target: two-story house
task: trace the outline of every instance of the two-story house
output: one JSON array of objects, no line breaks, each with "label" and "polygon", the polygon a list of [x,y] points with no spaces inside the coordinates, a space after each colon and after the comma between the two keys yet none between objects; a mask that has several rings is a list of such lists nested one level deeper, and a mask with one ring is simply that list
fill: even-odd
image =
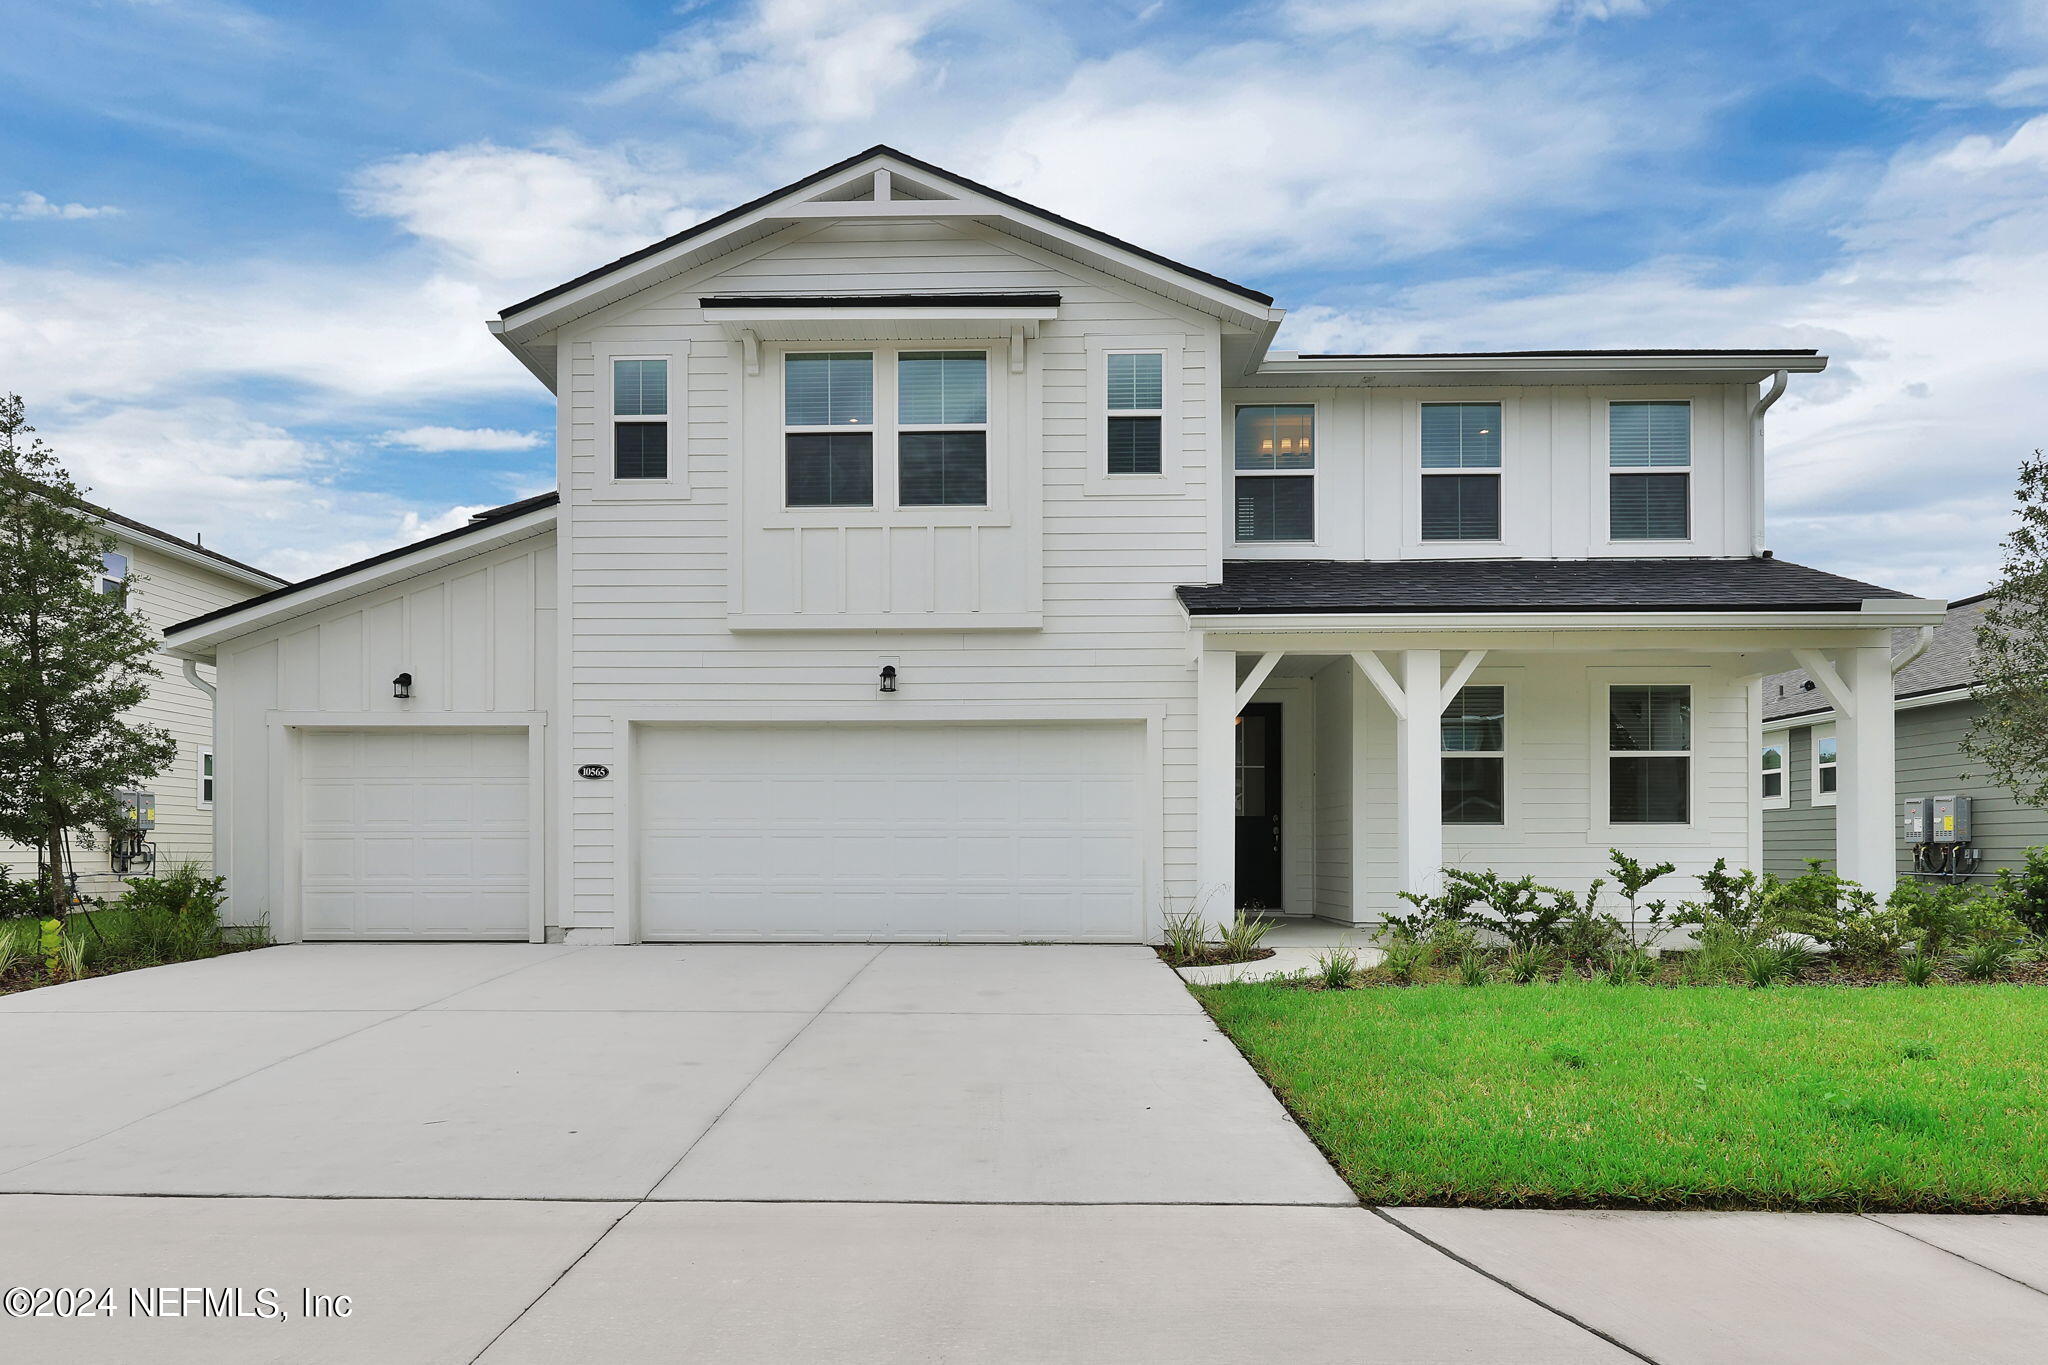
[{"label": "two-story house", "polygon": [[[112,837],[106,831],[76,831],[68,862],[80,894],[96,897],[118,896],[129,876],[152,875],[178,864],[212,865],[214,854],[214,818],[221,781],[215,748],[212,670],[167,654],[157,659],[147,698],[132,712],[132,719],[167,730],[176,742],[176,754],[166,769],[134,790],[144,795],[149,828]],[[285,580],[204,546],[95,504],[80,503],[115,544],[104,556],[95,586],[102,593],[124,595],[127,605],[154,626],[166,628],[197,613],[216,610],[282,586]],[[35,847],[0,843],[0,867],[15,879],[30,880],[38,874],[39,854]]]},{"label": "two-story house", "polygon": [[1584,884],[1615,845],[1698,872],[1718,857],[1754,866],[1763,835],[1752,753],[1763,675],[1801,663],[1838,703],[1842,745],[1868,757],[1841,796],[1844,870],[1876,886],[1892,875],[1890,629],[1939,619],[1941,606],[1773,559],[1763,548],[1761,417],[1792,375],[1824,368],[1810,350],[1294,356],[1269,349],[1282,316],[1270,297],[879,147],[508,308],[491,328],[556,399],[559,492],[492,511],[462,529],[178,625],[170,646],[219,667],[228,812],[222,839],[237,913],[267,915],[279,938],[1149,940],[1169,904],[1369,922],[1452,863]]}]

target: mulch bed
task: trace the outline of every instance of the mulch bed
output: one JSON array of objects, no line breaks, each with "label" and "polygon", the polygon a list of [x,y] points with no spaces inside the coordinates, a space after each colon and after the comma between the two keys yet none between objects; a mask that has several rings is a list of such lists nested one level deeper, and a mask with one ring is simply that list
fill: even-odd
[{"label": "mulch bed", "polygon": [[1275,949],[1262,947],[1247,953],[1235,953],[1229,952],[1216,945],[1212,945],[1200,958],[1184,958],[1171,954],[1166,947],[1155,947],[1156,954],[1171,967],[1182,967],[1231,965],[1268,959],[1275,955]]}]

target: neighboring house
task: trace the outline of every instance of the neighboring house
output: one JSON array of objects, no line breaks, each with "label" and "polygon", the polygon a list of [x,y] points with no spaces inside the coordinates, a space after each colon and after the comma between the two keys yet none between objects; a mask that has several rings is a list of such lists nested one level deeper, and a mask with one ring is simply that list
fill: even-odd
[{"label": "neighboring house", "polygon": [[[1992,783],[1958,747],[1982,709],[1977,690],[1981,682],[1975,654],[1976,631],[1991,597],[1986,594],[1952,603],[1925,652],[1914,652],[1921,642],[1917,630],[1895,631],[1896,748],[1895,841],[1898,874],[1913,871],[1913,849],[1904,834],[1902,808],[1907,799],[1957,795],[1972,797],[1972,846],[1980,857],[1971,878],[1990,879],[1999,868],[2018,865],[2029,848],[2048,844],[2048,810],[2023,804],[2008,789]],[[1848,779],[1848,760],[1840,753],[1836,709],[1802,669],[1766,678],[1761,753],[1766,869],[1785,876],[1803,871],[1808,860],[1835,861],[1839,786]]]},{"label": "neighboring house", "polygon": [[1941,605],[1775,560],[1762,551],[1760,417],[1788,380],[1827,363],[1804,349],[1304,356],[1269,350],[1282,316],[1269,297],[878,147],[507,309],[491,329],[557,399],[559,492],[494,510],[461,529],[177,625],[170,647],[221,668],[226,861],[236,908],[288,938],[1151,940],[1168,906],[1232,906],[1370,923],[1453,861],[1583,886],[1617,845],[1698,873],[1719,856],[1754,865],[1764,836],[1753,776],[1761,676],[1819,649],[1843,693],[1870,699],[1843,742],[1884,755],[1844,789],[1845,863],[1875,882],[1891,868],[1889,631],[1939,619]]},{"label": "neighboring house", "polygon": [[[168,730],[177,741],[177,753],[169,768],[138,788],[154,796],[155,827],[144,835],[157,866],[186,861],[210,866],[214,856],[214,814],[222,780],[214,750],[214,703],[204,686],[195,685],[180,659],[160,653],[148,698],[133,713],[139,720]],[[197,612],[213,611],[278,587],[286,581],[200,545],[92,504],[81,504],[115,540],[115,549],[104,558],[101,590],[110,592],[126,573],[135,575],[127,590],[129,604],[152,624],[164,628]],[[75,831],[71,854],[81,893],[92,895],[118,894],[125,874],[143,875],[152,869],[146,860],[114,847],[104,831]],[[38,858],[35,848],[0,844],[0,862],[14,878],[35,877]],[[211,668],[195,668],[202,681],[212,679]]]}]

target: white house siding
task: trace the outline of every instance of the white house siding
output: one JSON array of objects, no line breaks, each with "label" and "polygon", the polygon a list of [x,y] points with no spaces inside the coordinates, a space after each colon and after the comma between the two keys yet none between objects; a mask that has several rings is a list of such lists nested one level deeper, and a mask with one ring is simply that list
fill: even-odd
[{"label": "white house siding", "polygon": [[[297,720],[324,726],[498,716],[518,725],[551,712],[556,666],[554,536],[545,532],[440,567],[427,575],[365,592],[236,639],[220,648],[221,764],[242,787],[222,831],[222,863],[229,877],[230,913],[237,922],[267,921],[285,933],[297,882],[288,851],[297,845],[284,792],[282,724]],[[393,696],[392,680],[403,671],[414,675],[413,697],[403,702]]]},{"label": "white house siding", "polygon": [[[1185,897],[1194,891],[1193,677],[1190,636],[1172,590],[1207,578],[1210,474],[1220,456],[1214,400],[1219,327],[1215,320],[988,229],[914,223],[832,225],[771,240],[585,318],[561,335],[565,599],[573,615],[567,674],[572,700],[566,771],[582,763],[628,764],[627,729],[632,720],[688,721],[734,705],[850,706],[852,718],[888,720],[891,707],[1080,708],[1154,718],[1163,755],[1162,850],[1166,892]],[[728,575],[736,569],[736,397],[746,382],[772,383],[766,356],[759,380],[744,376],[738,347],[694,306],[699,293],[854,292],[886,289],[1058,289],[1062,315],[1028,345],[1027,379],[1043,396],[1022,448],[991,449],[991,477],[1004,462],[1039,461],[1037,542],[992,571],[1041,575],[1042,629],[985,631],[899,629],[735,634],[728,626]],[[1181,407],[1168,427],[1168,486],[1143,495],[1102,496],[1085,488],[1089,424],[1086,353],[1089,338],[1179,338]],[[686,485],[640,491],[609,485],[597,354],[622,347],[658,351],[687,343],[687,389],[673,382],[671,464],[686,460]],[[620,913],[626,843],[619,782],[572,782],[566,926],[608,932]],[[779,430],[747,437],[746,457],[780,468]],[[900,693],[879,698],[875,676],[886,658],[900,668]],[[1030,584],[990,583],[989,600],[1015,602]],[[992,357],[991,383],[1006,377]]]},{"label": "white house siding", "polygon": [[[1657,885],[1651,896],[1672,899],[1696,893],[1696,875],[1724,855],[1733,867],[1745,864],[1755,810],[1751,792],[1753,761],[1747,683],[1736,668],[1702,654],[1549,654],[1499,654],[1500,664],[1480,667],[1470,682],[1508,687],[1507,823],[1503,826],[1445,825],[1445,863],[1579,890],[1607,871],[1608,849],[1615,846],[1645,861],[1668,859],[1678,865],[1678,876]],[[1399,906],[1396,849],[1395,720],[1375,691],[1357,678],[1351,660],[1341,658],[1319,671],[1318,867],[1317,914],[1370,923]],[[1607,682],[1685,682],[1693,686],[1694,821],[1684,828],[1606,826],[1596,780],[1607,760],[1604,710],[1597,709]],[[1359,867],[1346,865],[1350,800],[1365,802],[1369,842]],[[1362,742],[1363,791],[1349,791],[1351,745]],[[1354,702],[1348,711],[1336,701],[1348,691]],[[1351,901],[1352,883],[1362,887],[1362,901]]]},{"label": "white house siding", "polygon": [[[211,699],[185,678],[180,661],[158,654],[148,698],[131,713],[136,720],[169,730],[178,746],[170,766],[142,786],[156,796],[157,825],[150,838],[156,845],[160,869],[184,861],[210,867],[214,860],[213,811],[199,802],[200,753],[213,747],[213,708]],[[262,590],[244,580],[217,573],[110,527],[137,580],[130,589],[130,605],[158,629],[248,598]],[[100,832],[74,833],[73,853],[81,891],[95,895],[117,895],[123,884]],[[15,877],[33,877],[37,853],[30,847],[0,844],[0,862]],[[201,666],[200,676],[210,679],[213,669]]]},{"label": "white house siding", "polygon": [[[1313,403],[1317,408],[1317,537],[1313,543],[1231,544],[1227,557],[1371,560],[1475,558],[1747,557],[1751,552],[1749,385],[1537,385],[1512,387],[1474,386],[1452,388],[1241,389],[1224,393],[1227,434],[1238,404]],[[1693,406],[1691,539],[1685,542],[1611,541],[1607,519],[1608,455],[1605,408],[1609,401],[1687,399]],[[1419,406],[1426,402],[1498,402],[1503,405],[1501,542],[1422,541],[1420,537]]]}]

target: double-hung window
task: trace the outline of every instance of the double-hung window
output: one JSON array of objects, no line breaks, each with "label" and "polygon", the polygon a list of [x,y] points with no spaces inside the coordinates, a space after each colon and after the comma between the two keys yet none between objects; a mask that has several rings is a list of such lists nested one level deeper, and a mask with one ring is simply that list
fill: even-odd
[{"label": "double-hung window", "polygon": [[1685,401],[1628,401],[1609,404],[1609,491],[1610,539],[1617,541],[1682,541],[1690,539],[1689,488],[1691,405]]},{"label": "double-hung window", "polygon": [[1164,354],[1153,350],[1128,352],[1108,352],[1103,358],[1106,368],[1106,473],[1112,475],[1157,475],[1163,471],[1164,381]]},{"label": "double-hung window", "polygon": [[125,596],[125,585],[130,569],[128,556],[115,552],[104,552],[101,558],[101,571],[96,585],[99,595],[121,597]]},{"label": "double-hung window", "polygon": [[1838,794],[1838,742],[1835,728],[1830,725],[1816,727],[1811,731],[1812,747],[1812,805],[1836,805]]},{"label": "double-hung window", "polygon": [[1768,808],[1783,808],[1789,804],[1789,795],[1786,789],[1786,744],[1780,739],[1767,742],[1761,749],[1761,779],[1760,792],[1763,804]]},{"label": "double-hung window", "polygon": [[1315,540],[1315,407],[1311,404],[1242,405],[1236,409],[1235,450],[1235,539],[1239,542],[1307,542]]},{"label": "double-hung window", "polygon": [[1505,817],[1505,688],[1497,686],[1463,686],[1441,714],[1442,821],[1446,824],[1501,825]]},{"label": "double-hung window", "polygon": [[1691,748],[1691,687],[1683,684],[1617,684],[1609,687],[1609,796],[1609,821],[1613,824],[1690,824]]},{"label": "double-hung window", "polygon": [[660,480],[668,477],[669,443],[668,362],[664,359],[615,358],[611,363],[613,477],[617,480]]},{"label": "double-hung window", "polygon": [[211,807],[215,801],[216,780],[215,771],[215,753],[211,750],[201,750],[199,757],[198,786],[198,803],[204,807]]},{"label": "double-hung window", "polygon": [[875,413],[874,356],[868,352],[793,353],[784,357],[785,495],[788,507],[872,507]]},{"label": "double-hung window", "polygon": [[1501,539],[1502,406],[1497,402],[1427,403],[1421,405],[1421,538],[1426,541],[1495,541]]},{"label": "double-hung window", "polygon": [[898,353],[896,364],[898,434],[898,506],[982,506],[987,505],[988,369],[985,351],[921,351]]}]

